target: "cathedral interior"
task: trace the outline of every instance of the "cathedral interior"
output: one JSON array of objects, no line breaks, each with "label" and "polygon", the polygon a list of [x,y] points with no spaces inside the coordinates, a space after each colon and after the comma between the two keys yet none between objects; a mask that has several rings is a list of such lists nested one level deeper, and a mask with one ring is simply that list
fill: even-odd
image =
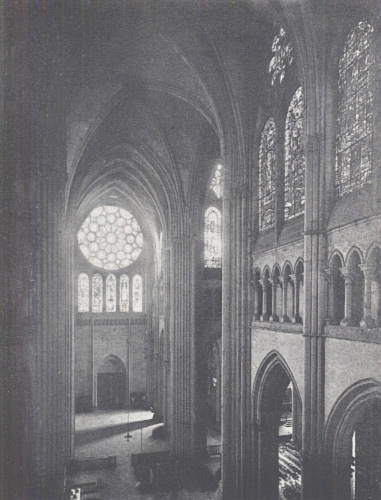
[{"label": "cathedral interior", "polygon": [[[247,500],[376,500],[381,498],[381,62],[381,3],[371,0],[21,0],[0,0],[0,209],[1,325],[0,374],[0,497],[5,500],[157,498]],[[87,466],[108,482],[136,481],[136,495],[87,494],[72,472]],[[104,447],[84,452],[91,439]]]}]

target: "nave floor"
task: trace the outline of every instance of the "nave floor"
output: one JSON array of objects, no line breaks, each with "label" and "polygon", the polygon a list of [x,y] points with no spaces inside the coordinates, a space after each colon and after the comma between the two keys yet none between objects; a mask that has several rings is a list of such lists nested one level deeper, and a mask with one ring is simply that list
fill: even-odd
[{"label": "nave floor", "polygon": [[[142,493],[136,487],[137,482],[131,464],[131,454],[163,451],[170,448],[167,441],[152,439],[152,430],[160,424],[150,424],[149,420],[153,418],[150,411],[131,410],[129,415],[127,409],[117,411],[97,411],[92,413],[76,415],[76,441],[75,458],[78,459],[117,456],[117,467],[113,469],[105,469],[74,474],[69,478],[75,482],[80,483],[102,479],[102,486],[97,495],[102,500],[198,500],[219,500],[221,496],[221,482],[218,489],[212,492],[190,491],[183,490],[174,492],[156,493]],[[219,436],[215,433],[208,437],[208,445],[220,444]],[[131,439],[126,439],[126,426],[129,419]]]}]

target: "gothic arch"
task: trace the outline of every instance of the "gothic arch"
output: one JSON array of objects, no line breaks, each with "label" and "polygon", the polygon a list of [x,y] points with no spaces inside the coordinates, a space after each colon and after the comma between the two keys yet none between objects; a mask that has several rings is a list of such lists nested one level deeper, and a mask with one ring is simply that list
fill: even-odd
[{"label": "gothic arch", "polygon": [[349,266],[355,254],[357,253],[360,260],[360,263],[363,264],[364,262],[364,256],[362,251],[359,246],[353,245],[347,253],[345,260],[345,266]]},{"label": "gothic arch", "polygon": [[282,270],[281,274],[284,278],[286,271],[288,271],[288,274],[293,274],[293,267],[291,263],[287,260],[284,264],[282,268]]},{"label": "gothic arch", "polygon": [[267,265],[263,268],[262,275],[262,279],[269,278],[267,279],[271,279],[272,275],[271,271],[268,265]]},{"label": "gothic arch", "polygon": [[[365,379],[355,383],[344,391],[333,407],[327,420],[324,438],[324,453],[326,460],[326,470],[328,482],[326,494],[336,499],[345,500],[351,498],[351,476],[354,463],[352,458],[353,448],[352,440],[354,432],[359,429],[367,427],[367,418],[369,414],[381,416],[381,383],[374,379]],[[380,466],[381,457],[379,453],[375,463],[373,455],[370,465],[372,469],[366,479],[378,483],[374,479]],[[378,435],[371,438],[376,439],[376,445],[381,434],[380,427],[376,431]],[[380,488],[381,484],[373,484],[374,489]],[[366,496],[366,498],[375,499],[380,496]],[[375,418],[377,422],[379,426],[379,418]],[[380,494],[380,489],[378,489],[376,495]],[[359,495],[360,499],[364,497]]]},{"label": "gothic arch", "polygon": [[328,259],[329,268],[330,267],[332,267],[333,261],[333,260],[336,256],[340,261],[341,263],[341,267],[345,266],[344,265],[344,257],[342,253],[337,249],[334,249],[331,253]]},{"label": "gothic arch", "polygon": [[293,413],[292,421],[294,441],[299,447],[301,442],[302,408],[302,401],[296,381],[287,363],[278,351],[271,351],[263,360],[258,370],[253,386],[252,401],[253,446],[252,450],[254,469],[253,479],[257,489],[258,498],[266,498],[266,500],[279,500],[278,484],[279,478],[279,437],[278,432],[284,395],[291,382],[293,389]]},{"label": "gothic arch", "polygon": [[374,255],[374,252],[381,252],[381,242],[375,241],[369,246],[365,253],[365,263],[370,263]]},{"label": "gothic arch", "polygon": [[274,369],[279,368],[283,369],[285,373],[293,384],[296,390],[297,396],[300,403],[302,406],[302,399],[296,381],[292,372],[282,355],[278,351],[274,350],[269,352],[263,360],[257,372],[253,387],[252,398],[253,396],[253,417],[255,420],[259,420],[260,414],[259,416],[260,407],[257,403],[262,397],[265,383],[269,376],[273,371]]}]

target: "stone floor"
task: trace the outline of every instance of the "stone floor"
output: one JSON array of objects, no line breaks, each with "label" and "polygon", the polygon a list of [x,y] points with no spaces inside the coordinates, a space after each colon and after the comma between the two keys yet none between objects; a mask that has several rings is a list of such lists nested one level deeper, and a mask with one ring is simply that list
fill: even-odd
[{"label": "stone floor", "polygon": [[[129,413],[125,410],[118,411],[98,411],[87,414],[76,415],[76,448],[75,453],[76,459],[93,458],[98,458],[110,456],[117,456],[117,468],[111,469],[78,473],[71,476],[71,480],[77,483],[102,479],[102,486],[97,494],[100,499],[109,500],[141,500],[161,499],[175,500],[219,500],[221,496],[221,486],[214,492],[188,491],[180,491],[157,494],[143,494],[137,488],[137,484],[131,464],[131,454],[138,453],[143,453],[166,450],[170,447],[166,441],[152,439],[152,431],[158,424],[149,425],[153,413],[146,411],[133,410]],[[208,440],[208,445],[219,444],[219,435],[215,432]],[[129,425],[131,438],[126,440],[127,425]]]}]

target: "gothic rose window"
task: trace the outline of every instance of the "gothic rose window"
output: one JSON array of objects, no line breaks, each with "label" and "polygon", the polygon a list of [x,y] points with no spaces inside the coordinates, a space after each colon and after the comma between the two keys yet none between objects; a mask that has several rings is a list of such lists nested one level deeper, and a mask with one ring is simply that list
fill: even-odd
[{"label": "gothic rose window", "polygon": [[373,91],[374,67],[375,59],[373,41],[373,26],[362,20],[349,35],[344,46],[344,50],[339,62],[338,79],[338,109],[336,135],[336,185],[338,196],[341,196],[365,185],[370,182],[372,176],[373,124]]},{"label": "gothic rose window", "polygon": [[92,278],[92,312],[101,313],[103,309],[103,280],[101,275],[99,274],[95,274]]},{"label": "gothic rose window", "polygon": [[276,127],[273,118],[269,118],[265,125],[262,133],[259,154],[259,229],[262,230],[274,225],[274,212],[275,208],[274,204],[276,163]]},{"label": "gothic rose window", "polygon": [[136,275],[133,277],[132,286],[132,308],[134,312],[142,312],[143,306],[143,287],[142,278],[140,275]]},{"label": "gothic rose window", "polygon": [[92,265],[108,270],[115,270],[125,268],[134,262],[140,255],[143,245],[143,235],[137,221],[133,215],[127,211],[117,206],[101,206],[94,209],[85,220],[78,233],[78,244],[83,254]]},{"label": "gothic rose window", "polygon": [[120,311],[123,312],[128,312],[129,310],[129,279],[127,275],[122,275],[120,278]]},{"label": "gothic rose window", "polygon": [[271,85],[274,85],[278,77],[281,84],[285,76],[287,67],[292,64],[293,60],[293,49],[291,44],[288,39],[287,35],[283,28],[280,28],[280,33],[274,38],[272,46],[272,51],[274,54],[270,62],[269,67],[269,72],[271,76]]},{"label": "gothic rose window", "polygon": [[222,256],[222,237],[221,239],[222,221],[221,212],[215,207],[210,207],[205,211],[204,222],[205,226],[204,231],[204,265],[208,268],[221,268]]},{"label": "gothic rose window", "polygon": [[221,164],[218,164],[215,170],[213,178],[210,187],[214,193],[217,197],[217,198],[221,198],[223,193],[223,186],[222,182],[223,168]]},{"label": "gothic rose window", "polygon": [[78,277],[78,312],[89,312],[89,276],[85,273],[81,273]]},{"label": "gothic rose window", "polygon": [[305,201],[305,159],[303,141],[303,108],[304,108],[302,87],[299,87],[293,96],[287,112],[285,130],[285,205],[284,209],[285,219],[291,219],[298,215],[303,213]]}]

